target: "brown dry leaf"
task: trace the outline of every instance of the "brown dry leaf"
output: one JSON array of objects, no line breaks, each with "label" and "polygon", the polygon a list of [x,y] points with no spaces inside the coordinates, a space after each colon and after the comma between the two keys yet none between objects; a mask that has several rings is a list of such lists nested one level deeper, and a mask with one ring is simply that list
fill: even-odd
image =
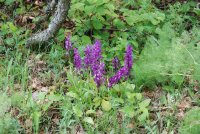
[{"label": "brown dry leaf", "polygon": [[4,43],[2,38],[0,36],[0,45],[3,45]]},{"label": "brown dry leaf", "polygon": [[98,110],[96,113],[97,117],[102,117],[103,113],[101,110]]},{"label": "brown dry leaf", "polygon": [[29,68],[32,70],[32,73],[37,74],[42,71],[46,71],[47,69],[47,65],[45,61],[41,60],[42,55],[36,55],[32,54],[30,57],[30,58],[27,63]]},{"label": "brown dry leaf", "polygon": [[38,100],[38,96],[39,92],[37,91],[35,92],[33,92],[32,95],[33,100],[37,101]]},{"label": "brown dry leaf", "polygon": [[158,88],[154,90],[156,91],[151,91],[148,89],[147,89],[143,92],[142,93],[143,96],[147,98],[147,97],[153,99],[157,99],[161,97],[163,93],[163,89],[162,91],[161,87],[156,87]]},{"label": "brown dry leaf", "polygon": [[30,27],[30,29],[35,29],[36,28],[36,24],[31,24],[27,27]]},{"label": "brown dry leaf", "polygon": [[55,117],[51,120],[57,125],[59,124],[59,118],[57,117]]},{"label": "brown dry leaf", "polygon": [[14,84],[14,89],[17,89],[15,90],[21,89],[21,85],[19,84]]},{"label": "brown dry leaf", "polygon": [[26,134],[32,134],[33,133],[32,130],[32,125],[33,127],[32,120],[30,119],[28,119],[26,120],[24,126],[25,124],[25,128]]},{"label": "brown dry leaf", "polygon": [[47,70],[46,63],[45,61],[39,60],[41,61],[37,61],[35,64],[35,70],[41,72],[39,71],[43,71]]},{"label": "brown dry leaf", "polygon": [[191,101],[189,97],[186,97],[182,99],[182,100],[177,106],[178,109],[184,111],[186,109],[190,108],[191,106]]},{"label": "brown dry leaf", "polygon": [[32,96],[33,100],[37,102],[38,103],[46,103],[50,100],[46,99],[42,100],[43,101],[39,100],[39,96],[42,95],[46,95],[46,94],[48,90],[46,91],[38,91],[38,90],[34,92],[33,91]]},{"label": "brown dry leaf", "polygon": [[76,127],[76,131],[75,134],[84,134],[84,131],[82,126],[81,125],[77,125]]},{"label": "brown dry leaf", "polygon": [[19,114],[19,109],[15,108],[11,108],[10,113],[12,116],[17,117]]},{"label": "brown dry leaf", "polygon": [[132,129],[134,129],[134,125],[131,123],[127,125],[127,128]]},{"label": "brown dry leaf", "polygon": [[185,114],[185,110],[191,108],[192,104],[190,97],[184,97],[177,106],[178,110],[178,114],[177,112],[176,117],[180,120],[182,120],[183,119]]},{"label": "brown dry leaf", "polygon": [[44,92],[48,92],[49,91],[48,87],[42,87],[40,90]]},{"label": "brown dry leaf", "polygon": [[161,134],[168,134],[167,130],[164,129]]},{"label": "brown dry leaf", "polygon": [[194,91],[198,92],[200,88],[199,85],[199,81],[197,79],[194,84],[195,84],[194,87]]},{"label": "brown dry leaf", "polygon": [[48,132],[44,132],[44,130],[42,130],[38,133],[41,134],[50,134]]},{"label": "brown dry leaf", "polygon": [[41,0],[36,0],[34,4],[38,6],[42,6],[42,4],[43,4]]},{"label": "brown dry leaf", "polygon": [[123,118],[123,114],[120,112],[117,113],[117,118],[119,126],[120,127],[122,127]]},{"label": "brown dry leaf", "polygon": [[182,120],[184,118],[185,114],[183,110],[179,110],[179,111],[176,115],[176,116],[178,120]]},{"label": "brown dry leaf", "polygon": [[37,89],[38,90],[42,88],[41,83],[41,81],[36,78],[33,78],[32,81],[32,85],[30,86],[34,89]]},{"label": "brown dry leaf", "polygon": [[35,17],[27,15],[19,15],[21,16],[16,16],[15,21],[18,25],[23,26],[28,23],[32,23],[34,18],[35,18]]}]

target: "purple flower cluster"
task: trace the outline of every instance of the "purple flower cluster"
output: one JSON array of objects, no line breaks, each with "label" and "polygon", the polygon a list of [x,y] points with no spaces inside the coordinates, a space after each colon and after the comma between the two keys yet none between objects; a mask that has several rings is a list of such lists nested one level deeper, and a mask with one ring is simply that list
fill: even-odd
[{"label": "purple flower cluster", "polygon": [[85,56],[84,60],[85,68],[87,68],[91,66],[92,60],[92,47],[93,46],[89,45],[85,48],[85,52],[84,50],[85,54]]},{"label": "purple flower cluster", "polygon": [[117,72],[115,75],[110,78],[109,77],[108,83],[108,87],[112,87],[113,85],[118,83],[123,77],[127,77],[126,78],[130,75],[130,71],[132,67],[133,63],[133,58],[132,49],[131,45],[128,45],[126,51],[124,62],[124,67],[123,67],[118,71]]},{"label": "purple flower cluster", "polygon": [[124,61],[124,66],[127,68],[128,72],[127,76],[128,76],[132,67],[133,63],[133,59],[132,46],[130,45],[128,45],[126,51],[126,53]]},{"label": "purple flower cluster", "polygon": [[125,67],[123,67],[119,70],[118,70],[116,74],[110,78],[109,77],[108,87],[112,87],[113,85],[118,83],[128,72],[127,68]]},{"label": "purple flower cluster", "polygon": [[114,57],[112,61],[113,68],[116,72],[120,67],[120,63],[118,57]]},{"label": "purple flower cluster", "polygon": [[104,63],[100,63],[97,70],[93,70],[94,77],[94,81],[96,82],[97,87],[98,87],[103,84],[105,80],[104,77],[105,69],[104,71],[105,65]]},{"label": "purple flower cluster", "polygon": [[101,44],[99,40],[96,40],[94,44],[95,45],[88,45],[85,50],[85,56],[84,60],[85,66],[86,68],[90,68],[92,71],[92,75],[94,76],[94,80],[96,83],[98,88],[101,84],[105,83],[104,82],[104,78],[103,76],[105,72],[104,71],[105,64],[101,62],[102,57]]},{"label": "purple flower cluster", "polygon": [[72,49],[72,44],[70,40],[70,35],[68,35],[65,40],[65,45],[64,45],[67,52]]},{"label": "purple flower cluster", "polygon": [[84,53],[85,51],[85,56],[84,60],[85,66],[86,68],[91,67],[92,69],[92,65],[96,63],[97,64],[99,64],[101,59],[102,59],[102,55],[101,52],[102,54],[101,48],[101,44],[99,40],[96,40],[94,44],[95,45],[88,45],[85,50]]},{"label": "purple flower cluster", "polygon": [[[92,45],[88,45],[85,49],[84,54],[85,52],[84,63],[84,68],[87,69],[91,69],[92,73],[93,77],[94,75],[94,80],[96,83],[97,87],[100,87],[105,81],[105,76],[104,78],[105,70],[105,65],[102,61],[102,55],[101,44],[99,40],[96,40],[94,44]],[[120,70],[120,63],[118,58],[116,56],[112,61],[113,67],[115,71],[117,71],[115,75],[108,79],[108,87],[112,87],[113,85],[118,83],[122,78],[128,78],[129,74],[130,76],[130,71],[132,67],[133,63],[133,56],[132,49],[131,45],[128,45],[126,49],[126,53],[124,59],[124,65]],[[74,48],[74,65],[77,70],[81,70],[82,68],[82,62],[81,57],[79,53],[77,48]],[[67,52],[71,50],[72,48],[72,44],[70,40],[70,36],[69,34],[65,40],[65,48]]]},{"label": "purple flower cluster", "polygon": [[74,64],[76,69],[79,70],[82,68],[82,64],[81,57],[79,53],[77,48],[74,48]]},{"label": "purple flower cluster", "polygon": [[99,40],[96,40],[95,44],[93,46],[93,56],[92,54],[93,58],[93,62],[96,61],[97,62],[101,62],[99,61],[103,58],[102,57],[101,44]]}]

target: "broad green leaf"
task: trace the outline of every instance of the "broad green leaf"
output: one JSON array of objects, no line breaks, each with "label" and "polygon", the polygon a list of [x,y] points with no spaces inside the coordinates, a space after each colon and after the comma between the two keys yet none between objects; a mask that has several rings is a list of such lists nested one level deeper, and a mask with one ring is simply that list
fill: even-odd
[{"label": "broad green leaf", "polygon": [[156,25],[160,23],[160,21],[155,19],[156,18],[151,18],[150,20],[153,25]]},{"label": "broad green leaf", "polygon": [[149,114],[147,109],[143,109],[143,110],[142,114],[138,116],[138,120],[140,121],[144,121],[148,118]]},{"label": "broad green leaf", "polygon": [[199,16],[200,16],[200,9],[196,8],[192,11],[195,13]]},{"label": "broad green leaf", "polygon": [[163,90],[165,90],[169,92],[171,92],[175,90],[175,87],[170,85],[168,86],[163,86]]},{"label": "broad green leaf", "polygon": [[57,39],[59,40],[57,41],[61,41],[60,42],[66,39],[64,38],[66,37],[64,33],[65,32],[64,29],[61,28],[58,33]]},{"label": "broad green leaf", "polygon": [[126,17],[126,22],[131,26],[133,26],[134,22],[134,19],[131,15],[130,17]]},{"label": "broad green leaf", "polygon": [[81,10],[82,8],[82,11],[85,4],[80,2],[75,3],[77,4],[73,4],[71,8],[74,9],[76,9]]},{"label": "broad green leaf", "polygon": [[51,92],[49,96],[48,94],[48,99],[51,101],[58,101],[62,99],[61,95],[52,93]]},{"label": "broad green leaf", "polygon": [[85,6],[85,10],[84,10],[86,15],[90,15],[96,10],[94,6],[93,5],[91,6]]},{"label": "broad green leaf", "polygon": [[10,5],[12,5],[14,1],[12,0],[5,0],[5,4],[8,5],[12,6]]},{"label": "broad green leaf", "polygon": [[86,117],[82,120],[84,120],[84,122],[94,125],[94,122],[92,118],[90,117]]},{"label": "broad green leaf", "polygon": [[83,44],[87,44],[85,45],[90,44],[91,44],[91,40],[89,36],[83,35],[81,39]]},{"label": "broad green leaf", "polygon": [[112,107],[109,101],[102,100],[102,101],[101,105],[103,110],[106,111],[110,111]]},{"label": "broad green leaf", "polygon": [[129,102],[134,103],[135,101],[135,93],[127,92],[126,91],[126,95],[127,97]]},{"label": "broad green leaf", "polygon": [[103,25],[100,20],[94,17],[92,20],[93,27],[97,30],[102,29]]},{"label": "broad green leaf", "polygon": [[142,108],[147,107],[150,103],[151,99],[147,99],[139,103],[139,106]]},{"label": "broad green leaf", "polygon": [[135,89],[135,85],[134,84],[126,83],[126,87],[131,90],[134,90]]},{"label": "broad green leaf", "polygon": [[111,11],[114,11],[115,10],[115,6],[112,4],[108,4],[104,5],[108,7],[106,8]]},{"label": "broad green leaf", "polygon": [[114,98],[113,101],[116,102],[123,104],[124,104],[124,100],[121,98]]},{"label": "broad green leaf", "polygon": [[100,15],[105,15],[106,14],[105,9],[103,6],[99,6],[101,7],[97,7],[96,12]]},{"label": "broad green leaf", "polygon": [[83,113],[80,108],[79,106],[73,106],[73,110],[75,114],[79,117],[82,117]]},{"label": "broad green leaf", "polygon": [[15,42],[13,38],[8,38],[5,40],[6,44],[10,45],[14,45]]},{"label": "broad green leaf", "polygon": [[18,29],[13,23],[9,22],[8,24],[9,26],[9,30],[10,30],[14,33],[15,31],[16,33]]},{"label": "broad green leaf", "polygon": [[142,16],[135,14],[134,15],[130,15],[126,17],[125,18],[126,22],[131,26],[132,26],[136,23],[142,21],[143,16]]},{"label": "broad green leaf", "polygon": [[94,114],[97,113],[93,110],[87,110],[86,113],[86,115]]},{"label": "broad green leaf", "polygon": [[74,98],[78,98],[78,95],[75,93],[71,91],[69,92],[67,92],[66,95],[67,96]]},{"label": "broad green leaf", "polygon": [[99,97],[95,97],[93,100],[93,101],[95,105],[95,107],[97,107],[101,105],[101,103],[102,99]]},{"label": "broad green leaf", "polygon": [[132,106],[125,106],[122,110],[122,112],[126,114],[128,117],[133,118],[135,114],[134,107]]},{"label": "broad green leaf", "polygon": [[135,98],[136,96],[137,100],[141,100],[142,98],[142,94],[140,93],[135,93]]},{"label": "broad green leaf", "polygon": [[95,4],[98,0],[88,0],[86,1],[90,4]]},{"label": "broad green leaf", "polygon": [[113,22],[113,23],[116,27],[120,29],[125,28],[125,23],[119,19],[115,19]]},{"label": "broad green leaf", "polygon": [[175,75],[172,77],[172,81],[174,81],[179,85],[181,85],[182,84],[184,80],[184,76],[179,75]]}]

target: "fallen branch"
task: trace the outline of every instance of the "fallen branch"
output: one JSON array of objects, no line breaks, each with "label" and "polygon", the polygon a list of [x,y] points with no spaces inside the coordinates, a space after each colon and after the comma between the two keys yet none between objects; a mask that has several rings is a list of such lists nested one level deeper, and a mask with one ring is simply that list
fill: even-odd
[{"label": "fallen branch", "polygon": [[68,11],[70,7],[70,0],[59,0],[58,5],[57,3],[57,8],[53,17],[53,18],[50,23],[47,29],[44,30],[40,32],[35,34],[27,40],[26,44],[29,48],[30,45],[42,43],[47,41],[54,36],[59,29],[61,25],[64,21],[66,18]]}]

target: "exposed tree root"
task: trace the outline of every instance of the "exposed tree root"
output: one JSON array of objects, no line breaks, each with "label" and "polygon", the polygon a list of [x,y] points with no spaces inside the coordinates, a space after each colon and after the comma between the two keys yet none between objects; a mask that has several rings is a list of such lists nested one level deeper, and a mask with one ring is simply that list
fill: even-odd
[{"label": "exposed tree root", "polygon": [[61,25],[64,21],[66,18],[68,11],[70,7],[70,0],[59,0],[57,6],[57,8],[49,25],[48,28],[40,32],[35,34],[28,39],[26,43],[27,48],[28,47],[34,44],[37,44],[42,43],[47,41],[54,36],[59,29]]}]

